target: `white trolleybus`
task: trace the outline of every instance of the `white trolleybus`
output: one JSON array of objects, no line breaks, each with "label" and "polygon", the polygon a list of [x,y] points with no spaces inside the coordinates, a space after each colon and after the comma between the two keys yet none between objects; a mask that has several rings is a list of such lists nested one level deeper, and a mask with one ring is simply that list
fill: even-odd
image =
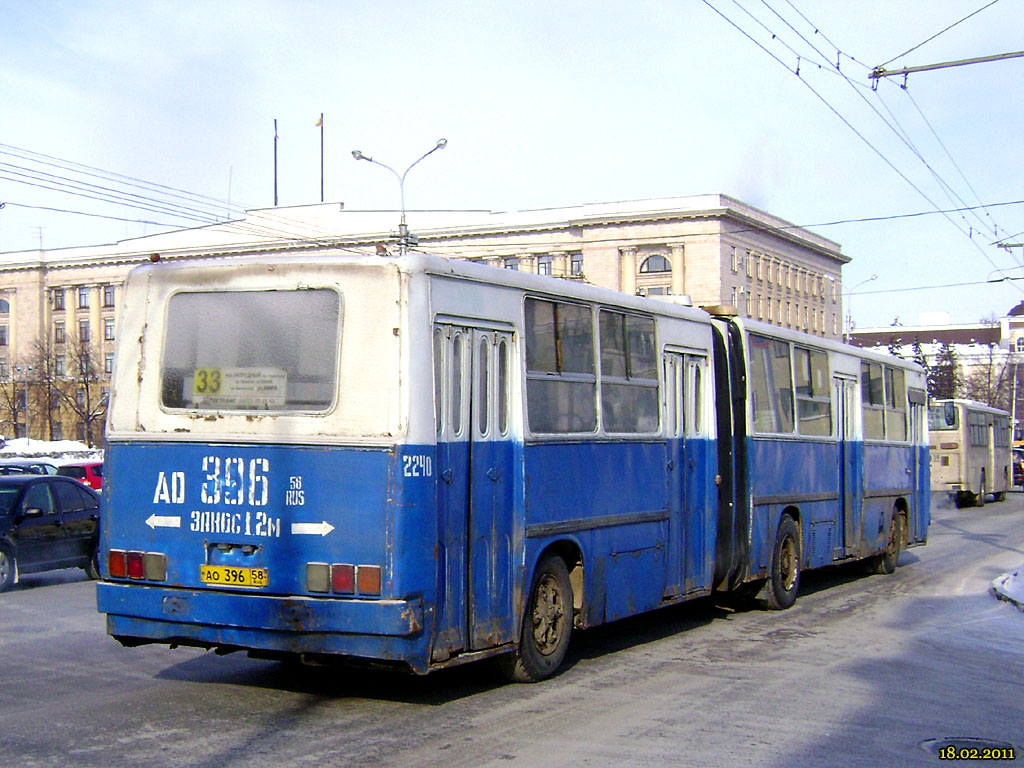
[{"label": "white trolleybus", "polygon": [[1003,501],[1013,484],[1011,448],[1012,440],[1011,418],[1009,413],[972,400],[953,399],[932,401],[928,415],[931,455],[931,473],[932,491],[947,492],[957,507],[970,506],[984,506],[989,494],[997,501]]},{"label": "white trolleybus", "polygon": [[361,257],[340,255],[154,263],[132,271],[125,285],[109,421],[99,610],[106,614],[108,632],[126,646],[158,642],[318,663],[351,658],[422,672],[492,656],[514,681],[540,680],[558,670],[574,631],[722,590],[745,589],[771,609],[792,605],[804,570],[858,559],[889,574],[904,547],[924,544],[930,519],[924,378],[915,365],[802,333],[567,281],[430,256]]}]

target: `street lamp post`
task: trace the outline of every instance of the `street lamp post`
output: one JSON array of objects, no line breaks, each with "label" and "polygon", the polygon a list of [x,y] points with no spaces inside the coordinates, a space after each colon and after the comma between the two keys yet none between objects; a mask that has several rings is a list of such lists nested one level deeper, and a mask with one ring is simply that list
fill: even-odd
[{"label": "street lamp post", "polygon": [[846,332],[843,340],[848,343],[850,335],[853,329],[852,306],[852,296],[859,287],[877,279],[877,274],[872,274],[866,279],[855,285],[850,291],[845,294],[847,296],[846,305],[847,313]]},{"label": "street lamp post", "polygon": [[364,160],[382,167],[391,172],[398,180],[400,188],[401,214],[399,229],[399,246],[400,254],[405,255],[413,239],[409,232],[406,222],[406,216],[404,194],[404,182],[407,175],[412,168],[432,153],[445,147],[447,143],[446,139],[442,138],[437,141],[435,146],[412,163],[400,174],[391,167],[376,160],[358,150],[352,150],[352,156],[357,160]]}]

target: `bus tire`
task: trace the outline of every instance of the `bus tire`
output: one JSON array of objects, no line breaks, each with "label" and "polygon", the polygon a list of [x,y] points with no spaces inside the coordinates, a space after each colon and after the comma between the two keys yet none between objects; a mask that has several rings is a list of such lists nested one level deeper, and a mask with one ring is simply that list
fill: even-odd
[{"label": "bus tire", "polygon": [[573,621],[573,595],[567,567],[563,559],[555,554],[547,554],[538,564],[534,574],[524,615],[517,649],[501,659],[503,672],[509,680],[522,683],[538,682],[554,675],[564,660],[571,636]]},{"label": "bus tire", "polygon": [[996,502],[1001,502],[1005,501],[1006,497],[1006,491],[1002,492],[998,492],[993,494],[993,500]]},{"label": "bus tire", "polygon": [[986,489],[983,477],[981,486],[978,493],[975,497],[974,502],[975,506],[980,507],[984,507],[986,503]]},{"label": "bus tire", "polygon": [[874,573],[888,575],[893,573],[896,569],[902,548],[903,540],[902,519],[895,509],[890,517],[887,534],[886,545],[884,551],[872,559],[872,569]]},{"label": "bus tire", "polygon": [[799,529],[794,519],[788,515],[782,515],[773,549],[771,565],[769,576],[757,598],[759,603],[765,608],[771,610],[783,610],[792,606],[796,599],[799,587],[801,554],[800,537]]},{"label": "bus tire", "polygon": [[5,544],[0,544],[0,592],[6,591],[14,584],[16,574],[17,566],[15,558],[10,548]]}]

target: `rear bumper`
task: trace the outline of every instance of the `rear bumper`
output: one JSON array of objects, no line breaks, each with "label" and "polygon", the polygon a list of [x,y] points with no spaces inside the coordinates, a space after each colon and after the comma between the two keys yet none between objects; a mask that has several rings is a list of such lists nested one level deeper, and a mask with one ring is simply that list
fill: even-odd
[{"label": "rear bumper", "polygon": [[427,654],[422,600],[366,600],[272,596],[249,593],[172,588],[147,585],[102,582],[97,585],[97,610],[107,614],[107,630],[112,636],[144,642],[176,643],[292,653],[331,654],[409,663],[415,670],[424,665],[422,659]]}]

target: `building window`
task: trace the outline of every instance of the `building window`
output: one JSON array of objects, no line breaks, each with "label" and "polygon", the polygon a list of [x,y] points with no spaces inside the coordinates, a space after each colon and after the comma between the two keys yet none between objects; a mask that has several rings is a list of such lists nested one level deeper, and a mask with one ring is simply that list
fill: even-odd
[{"label": "building window", "polygon": [[640,273],[646,273],[671,272],[671,265],[667,258],[660,254],[656,254],[647,258],[641,265],[639,269]]},{"label": "building window", "polygon": [[54,326],[54,344],[64,344],[66,340],[65,331],[65,326],[64,322],[57,322]]},{"label": "building window", "polygon": [[9,302],[5,299],[0,299],[0,314],[10,314],[10,306]]},{"label": "building window", "polygon": [[8,346],[8,329],[6,325],[0,325],[0,346]]},{"label": "building window", "polygon": [[106,375],[112,374],[114,361],[114,353],[106,353],[104,357],[104,371]]},{"label": "building window", "polygon": [[104,327],[104,341],[111,341],[115,339],[114,332],[115,327],[114,318],[108,317],[103,319]]},{"label": "building window", "polygon": [[503,260],[503,267],[506,269],[518,271],[520,266],[520,260],[516,256],[511,258],[507,258]]},{"label": "building window", "polygon": [[108,307],[106,308],[114,307],[115,303],[115,288],[111,285],[107,285],[103,287],[103,307]]},{"label": "building window", "polygon": [[8,363],[7,359],[0,359],[0,379],[6,380],[9,375],[9,370]]},{"label": "building window", "polygon": [[738,261],[737,250],[735,246],[731,246],[731,271],[737,274],[739,266]]},{"label": "building window", "polygon": [[85,422],[78,422],[76,429],[76,439],[81,442],[87,442],[86,427]]},{"label": "building window", "polygon": [[81,320],[79,323],[79,342],[90,342],[90,324],[88,320]]},{"label": "building window", "polygon": [[53,440],[60,441],[64,439],[63,434],[63,426],[61,422],[54,422],[52,425],[52,430]]},{"label": "building window", "polygon": [[537,269],[538,274],[551,276],[552,272],[552,257],[549,255],[543,255],[538,258]]},{"label": "building window", "polygon": [[54,289],[52,293],[52,304],[54,310],[65,310],[65,289]]},{"label": "building window", "polygon": [[110,389],[109,387],[101,387],[101,403],[105,404],[109,401]]},{"label": "building window", "polygon": [[85,387],[79,387],[76,392],[76,402],[79,408],[84,408],[86,405],[86,392]]},{"label": "building window", "polygon": [[572,276],[578,277],[583,275],[583,258],[582,254],[572,254],[570,258],[570,271]]},{"label": "building window", "polygon": [[55,355],[54,362],[54,371],[56,376],[63,377],[66,371],[66,359],[64,354]]},{"label": "building window", "polygon": [[78,287],[78,301],[77,305],[79,309],[89,309],[89,293],[90,289],[87,287]]}]

